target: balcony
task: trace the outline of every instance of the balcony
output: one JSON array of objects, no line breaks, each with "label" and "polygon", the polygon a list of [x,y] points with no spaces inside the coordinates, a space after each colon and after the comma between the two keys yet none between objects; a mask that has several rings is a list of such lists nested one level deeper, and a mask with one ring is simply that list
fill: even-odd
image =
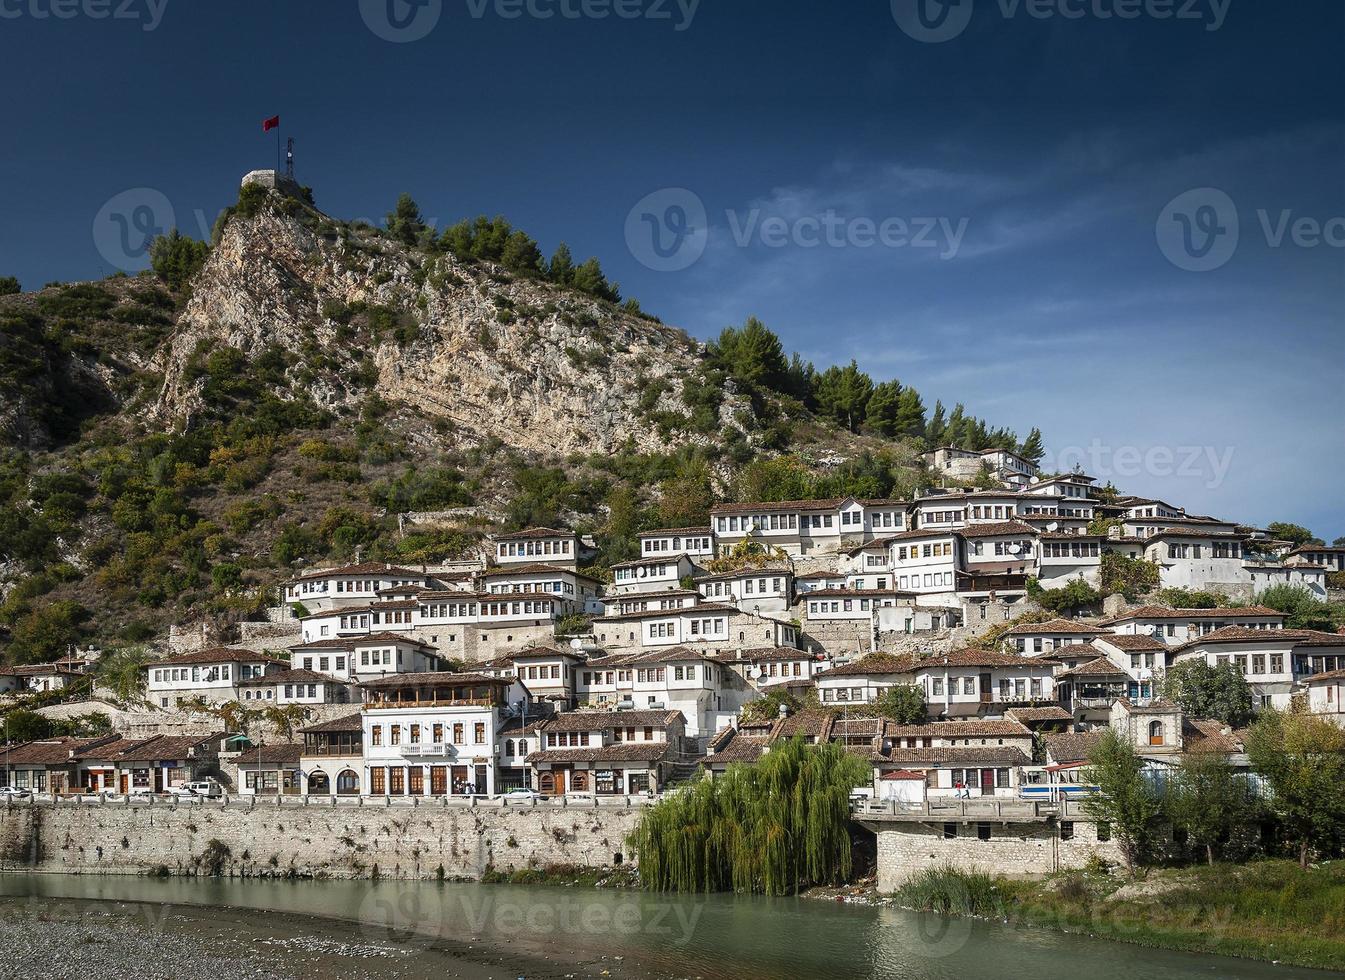
[{"label": "balcony", "polygon": [[409,743],[398,746],[400,753],[407,757],[443,757],[455,754],[454,747],[451,743]]}]

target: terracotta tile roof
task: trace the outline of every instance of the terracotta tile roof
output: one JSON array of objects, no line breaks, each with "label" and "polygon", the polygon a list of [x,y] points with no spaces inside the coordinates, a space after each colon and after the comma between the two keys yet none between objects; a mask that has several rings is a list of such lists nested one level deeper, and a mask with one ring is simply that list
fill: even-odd
[{"label": "terracotta tile roof", "polygon": [[102,736],[94,738],[82,738],[62,737],[50,739],[38,740],[7,748],[0,748],[0,764],[14,766],[27,764],[40,765],[47,765],[73,762],[73,755],[79,751],[93,746],[110,743],[118,740],[119,736]]},{"label": "terracotta tile roof", "polygon": [[347,651],[360,647],[390,643],[405,645],[432,651],[436,649],[421,641],[396,633],[384,631],[355,637],[323,639],[292,646],[287,649],[294,651],[338,650]]},{"label": "terracotta tile roof", "polygon": [[1039,707],[1017,707],[1008,709],[1004,714],[1008,717],[1026,724],[1037,722],[1060,721],[1071,721],[1073,717],[1071,713],[1058,705]]},{"label": "terracotta tile roof", "polygon": [[566,712],[555,716],[540,725],[540,730],[547,732],[567,732],[606,731],[620,728],[637,727],[666,728],[684,718],[679,710],[594,711]]},{"label": "terracotta tile roof", "polygon": [[698,582],[728,580],[736,578],[744,578],[756,576],[783,575],[791,575],[791,570],[787,565],[775,564],[767,564],[762,566],[745,566],[731,571],[701,576],[695,579]]},{"label": "terracotta tile roof", "polygon": [[527,648],[500,659],[518,660],[539,657],[554,657],[558,656],[580,661],[583,657],[570,650],[565,650],[548,646],[542,645]]},{"label": "terracotta tile roof", "polygon": [[1056,764],[1086,761],[1090,754],[1101,738],[1101,731],[1089,731],[1091,732],[1047,734],[1043,736],[1043,742],[1047,753],[1051,761]]},{"label": "terracotta tile roof", "polygon": [[710,659],[722,664],[748,664],[756,662],[779,662],[817,659],[813,654],[793,648],[783,647],[738,650],[711,655]]},{"label": "terracotta tile roof", "polygon": [[713,753],[704,760],[707,765],[738,763],[756,763],[769,745],[769,739],[765,737],[740,734],[731,729],[724,730],[732,733],[732,737],[715,745]]},{"label": "terracotta tile roof", "polygon": [[1233,754],[1243,751],[1243,746],[1240,740],[1219,721],[1208,719],[1183,719],[1183,747],[1186,752],[1214,752],[1224,754]]},{"label": "terracotta tile roof", "polygon": [[170,666],[236,663],[247,663],[252,664],[263,663],[288,667],[285,662],[254,651],[219,647],[147,662],[145,666],[151,668]]},{"label": "terracotta tile roof", "polygon": [[1282,618],[1284,614],[1269,607],[1257,605],[1250,606],[1203,609],[1166,607],[1155,605],[1145,605],[1113,617],[1100,621],[1099,625],[1106,626],[1137,619],[1163,619],[1186,620],[1261,617],[1275,617]]},{"label": "terracotta tile roof", "polygon": [[889,589],[860,589],[838,588],[824,588],[805,592],[800,594],[800,601],[816,598],[874,598],[915,599],[915,593],[901,592]]},{"label": "terracotta tile roof", "polygon": [[836,714],[830,710],[817,708],[809,708],[797,712],[775,722],[771,728],[770,739],[788,738],[796,735],[813,736],[825,741],[829,736]]},{"label": "terracotta tile roof", "polygon": [[1345,680],[1345,669],[1340,669],[1321,673],[1310,676],[1305,679],[1307,683],[1321,682],[1325,682],[1337,680]]},{"label": "terracotta tile roof", "polygon": [[379,562],[364,562],[328,568],[316,568],[305,571],[298,576],[299,579],[306,579],[342,575],[392,575],[400,577],[409,576],[428,577],[424,570],[415,570]]},{"label": "terracotta tile roof", "polygon": [[792,512],[835,510],[852,498],[830,498],[826,499],[795,500],[768,502],[726,503],[713,506],[710,513],[716,515]]},{"label": "terracotta tile roof", "polygon": [[625,742],[593,747],[546,749],[528,754],[525,761],[530,765],[542,763],[608,762],[657,762],[667,756],[671,748],[671,743],[661,742]]},{"label": "terracotta tile roof", "polygon": [[972,524],[960,529],[958,533],[965,538],[996,537],[1014,535],[1026,535],[1035,536],[1037,532],[1035,528],[1018,521],[1005,521],[992,523]]},{"label": "terracotta tile roof", "polygon": [[1147,634],[1108,634],[1097,637],[1096,642],[1107,644],[1119,650],[1128,651],[1165,651],[1170,648],[1159,640]]},{"label": "terracotta tile roof", "polygon": [[1040,660],[1051,660],[1060,661],[1068,659],[1079,659],[1085,657],[1092,659],[1098,656],[1099,650],[1091,644],[1069,644],[1071,645],[1056,648],[1049,653],[1033,658]]},{"label": "terracotta tile roof", "polygon": [[895,748],[885,752],[872,753],[871,760],[878,763],[897,764],[904,767],[917,766],[940,767],[973,765],[1018,766],[1030,765],[1031,759],[1020,748],[1006,746],[959,746],[942,748],[919,748],[913,749]]},{"label": "terracotta tile roof", "polygon": [[1171,649],[1182,651],[1201,645],[1216,645],[1224,643],[1257,642],[1284,644],[1301,643],[1311,645],[1340,646],[1345,644],[1345,636],[1308,630],[1284,629],[1262,630],[1239,626],[1226,626],[1199,637],[1193,638]]},{"label": "terracotta tile roof", "polygon": [[511,566],[507,565],[494,567],[478,574],[481,579],[499,578],[514,575],[549,574],[565,575],[593,582],[600,581],[592,576],[574,570],[554,565],[542,563],[522,563]]},{"label": "terracotta tile roof", "polygon": [[959,533],[959,529],[949,528],[926,527],[903,531],[885,536],[858,548],[852,549],[852,553],[875,543],[884,544],[895,542],[932,537],[950,537]]},{"label": "terracotta tile roof", "polygon": [[1005,737],[1032,738],[1032,731],[1017,720],[1007,718],[958,721],[943,721],[917,725],[891,725],[886,733],[893,738],[921,737],[961,738],[972,737]]},{"label": "terracotta tile roof", "polygon": [[1017,625],[1004,632],[1005,636],[1039,634],[1078,634],[1095,635],[1108,632],[1105,628],[1062,618],[1055,618],[1041,623],[1025,623]]},{"label": "terracotta tile roof", "polygon": [[1128,674],[1105,657],[1099,657],[1094,660],[1058,674],[1058,679],[1098,677],[1129,678]]},{"label": "terracotta tile roof", "polygon": [[522,530],[492,535],[492,540],[498,541],[542,538],[569,537],[576,537],[575,532],[561,529],[537,527]]},{"label": "terracotta tile roof", "polygon": [[634,664],[655,664],[692,661],[703,661],[713,659],[709,654],[684,646],[677,646],[664,650],[654,651],[636,654],[630,662]]},{"label": "terracotta tile roof", "polygon": [[871,653],[849,663],[832,667],[823,673],[820,677],[910,674],[916,661],[907,656],[900,656],[884,653]]},{"label": "terracotta tile roof", "polygon": [[275,684],[292,683],[306,683],[345,684],[346,682],[332,676],[301,668],[294,668],[268,673],[262,676],[238,680],[238,686],[270,686]]},{"label": "terracotta tile roof", "polygon": [[360,713],[357,712],[312,725],[301,729],[301,733],[328,733],[362,731],[362,717]]},{"label": "terracotta tile roof", "polygon": [[991,650],[985,650],[969,647],[942,654],[937,654],[919,661],[916,665],[917,670],[949,666],[962,667],[1031,667],[1041,664],[1041,658],[1033,658]]},{"label": "terracotta tile roof", "polygon": [[691,535],[708,535],[712,533],[712,527],[706,526],[704,527],[669,528],[662,528],[641,532],[636,536],[640,538],[659,536],[678,535],[686,536]]},{"label": "terracotta tile roof", "polygon": [[[625,613],[605,615],[596,619],[594,623],[652,618],[664,618],[689,613],[715,612],[734,613],[740,612],[737,608],[728,604],[704,602],[693,606],[686,606],[673,609],[654,609]],[[650,593],[650,595],[659,595],[662,593]]]},{"label": "terracotta tile roof", "polygon": [[274,745],[265,745],[246,751],[237,758],[236,763],[240,769],[247,767],[265,768],[271,766],[297,766],[304,752],[304,745],[296,743],[279,743]]},{"label": "terracotta tile roof", "polygon": [[458,673],[441,671],[412,673],[390,674],[362,682],[358,685],[363,688],[391,688],[407,686],[442,686],[446,687],[463,686],[508,686],[514,682],[514,678],[497,678],[475,673]]},{"label": "terracotta tile roof", "polygon": [[204,734],[157,736],[141,741],[137,745],[122,752],[112,761],[181,761],[195,756],[202,747],[209,748],[223,738],[223,733]]}]

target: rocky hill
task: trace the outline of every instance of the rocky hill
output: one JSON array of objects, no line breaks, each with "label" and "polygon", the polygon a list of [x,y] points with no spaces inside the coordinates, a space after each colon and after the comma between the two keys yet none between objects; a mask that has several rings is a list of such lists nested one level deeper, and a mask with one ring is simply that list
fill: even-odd
[{"label": "rocky hill", "polygon": [[[434,420],[448,421],[464,442],[478,442],[494,435],[517,449],[541,453],[606,452],[630,443],[642,450],[667,449],[673,433],[660,434],[653,420],[683,410],[683,386],[700,368],[704,348],[684,333],[586,296],[532,279],[513,277],[493,264],[465,263],[448,254],[421,255],[373,229],[341,225],[294,200],[272,201],[249,216],[233,215],[191,289],[191,296],[157,365],[165,378],[155,413],[170,425],[189,420],[200,405],[201,377],[192,372],[198,353],[224,345],[249,353],[276,347],[303,356],[291,373],[302,373],[315,402],[328,409],[350,408],[373,390]],[[731,427],[735,409],[747,407],[730,389],[721,408],[720,427]]]}]

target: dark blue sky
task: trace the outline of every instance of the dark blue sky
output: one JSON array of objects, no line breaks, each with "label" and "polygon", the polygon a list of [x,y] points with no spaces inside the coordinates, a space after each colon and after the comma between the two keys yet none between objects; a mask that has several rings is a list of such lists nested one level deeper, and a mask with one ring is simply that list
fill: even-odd
[{"label": "dark blue sky", "polygon": [[[1337,0],[1146,0],[929,0],[920,21],[913,0],[586,0],[430,0],[422,10],[390,1],[109,0],[127,16],[98,18],[98,0],[68,0],[73,17],[50,16],[52,0],[0,0],[0,78],[8,95],[0,173],[0,274],[17,274],[28,288],[137,265],[135,225],[172,222],[201,237],[246,170],[272,164],[275,149],[259,122],[277,112],[297,142],[298,174],[333,216],[379,218],[405,189],[441,224],[478,212],[503,213],[550,249],[563,237],[581,257],[595,253],[626,294],[701,338],[755,313],[818,365],[856,358],[864,368],[1020,430],[1039,424],[1055,460],[1201,512],[1256,522],[1295,519],[1329,539],[1345,532],[1345,394],[1345,6]],[[619,7],[637,17],[590,16]]]}]

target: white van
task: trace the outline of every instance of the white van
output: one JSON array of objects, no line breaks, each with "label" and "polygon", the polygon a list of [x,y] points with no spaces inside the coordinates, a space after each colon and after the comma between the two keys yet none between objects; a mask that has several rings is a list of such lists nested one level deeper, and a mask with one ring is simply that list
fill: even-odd
[{"label": "white van", "polygon": [[187,783],[172,788],[171,792],[177,796],[185,796],[211,798],[217,798],[223,795],[223,791],[221,785],[211,777],[206,779]]}]

